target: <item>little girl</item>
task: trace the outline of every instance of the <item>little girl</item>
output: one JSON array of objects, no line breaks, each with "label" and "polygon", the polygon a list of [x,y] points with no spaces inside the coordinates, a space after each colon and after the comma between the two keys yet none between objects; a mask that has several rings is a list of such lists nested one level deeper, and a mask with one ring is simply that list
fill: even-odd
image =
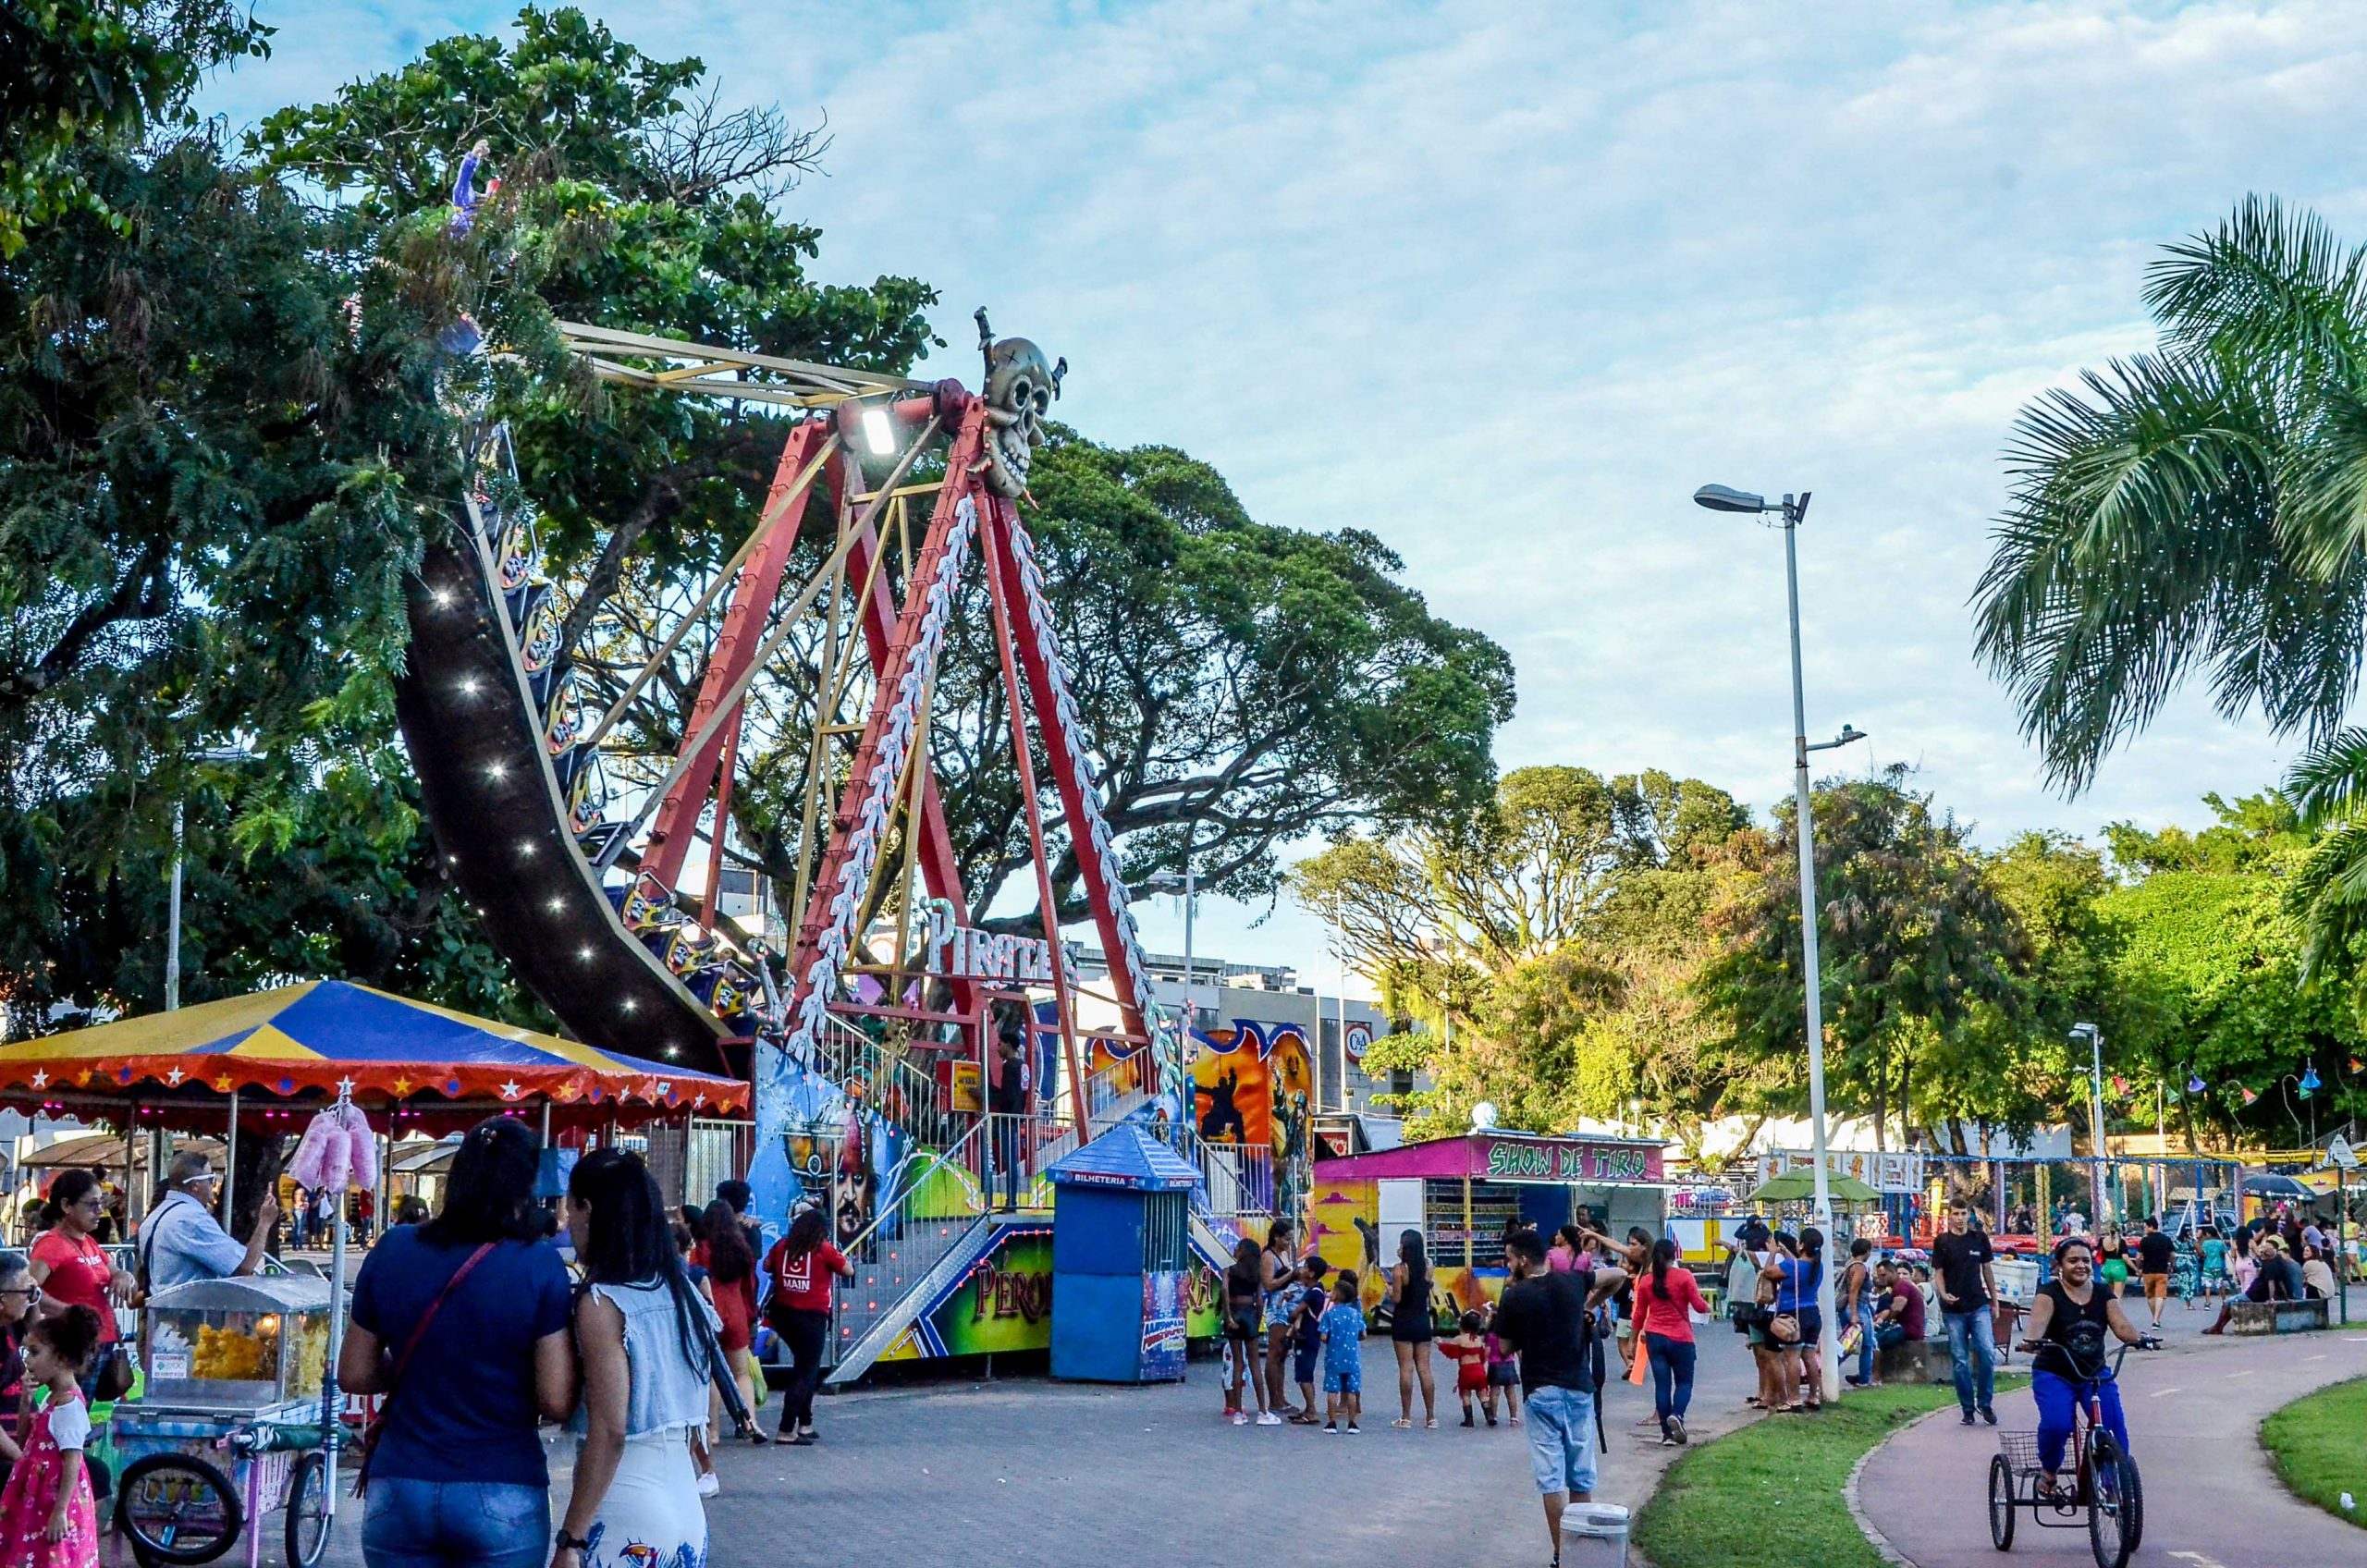
[{"label": "little girl", "polygon": [[36,1385],[47,1388],[50,1401],[33,1418],[22,1458],[11,1470],[0,1499],[0,1568],[99,1568],[93,1495],[83,1452],[92,1427],[78,1380],[98,1345],[101,1327],[96,1312],[79,1304],[32,1324],[22,1348],[27,1391]]},{"label": "little girl", "polygon": [[1493,1330],[1493,1309],[1491,1305],[1485,1325],[1484,1343],[1487,1351],[1487,1386],[1481,1396],[1488,1426],[1495,1427],[1497,1396],[1500,1389],[1507,1407],[1509,1425],[1521,1427],[1519,1372],[1517,1359],[1504,1345]]},{"label": "little girl", "polygon": [[[1486,1387],[1486,1346],[1481,1338],[1482,1320],[1477,1312],[1465,1312],[1459,1321],[1460,1333],[1438,1343],[1440,1354],[1457,1363],[1456,1391],[1463,1409],[1463,1427],[1474,1427],[1474,1395],[1483,1393]],[[1496,1424],[1490,1410],[1489,1425]]]}]

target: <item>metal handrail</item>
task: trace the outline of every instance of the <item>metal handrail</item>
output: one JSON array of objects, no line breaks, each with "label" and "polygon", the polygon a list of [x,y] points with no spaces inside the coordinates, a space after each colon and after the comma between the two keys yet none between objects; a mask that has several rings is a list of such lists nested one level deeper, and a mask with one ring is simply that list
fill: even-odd
[{"label": "metal handrail", "polygon": [[929,1170],[950,1167],[960,1169],[954,1158],[985,1128],[982,1120],[945,1150],[917,1150],[906,1157],[890,1175],[890,1183],[912,1170],[911,1180],[899,1191],[875,1203],[874,1219],[840,1249],[852,1257],[915,1190]]}]

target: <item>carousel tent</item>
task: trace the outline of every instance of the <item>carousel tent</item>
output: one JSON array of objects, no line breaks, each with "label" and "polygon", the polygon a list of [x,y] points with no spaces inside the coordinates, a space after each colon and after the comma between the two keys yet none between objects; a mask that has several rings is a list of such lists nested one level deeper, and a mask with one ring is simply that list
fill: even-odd
[{"label": "carousel tent", "polygon": [[165,1115],[178,1102],[190,1109],[241,1092],[260,1099],[319,1101],[346,1089],[359,1101],[380,1099],[414,1108],[409,1117],[547,1101],[558,1122],[632,1122],[660,1117],[728,1114],[748,1103],[745,1083],[627,1056],[344,982],[313,981],[0,1047],[0,1101],[25,1109],[68,1110],[101,1100],[119,1104],[131,1097]]}]

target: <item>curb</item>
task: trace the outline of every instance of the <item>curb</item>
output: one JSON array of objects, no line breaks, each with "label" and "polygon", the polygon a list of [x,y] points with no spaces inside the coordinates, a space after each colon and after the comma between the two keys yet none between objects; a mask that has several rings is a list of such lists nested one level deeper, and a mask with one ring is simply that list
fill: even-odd
[{"label": "curb", "polygon": [[1870,1520],[1860,1505],[1859,1488],[1862,1473],[1870,1459],[1884,1446],[1916,1427],[1943,1416],[1957,1415],[1957,1407],[1948,1403],[1907,1423],[1859,1456],[1844,1485],[1843,1495],[1847,1512],[1868,1543],[1884,1563],[1895,1568],[1918,1568],[1914,1562],[1895,1548]]}]

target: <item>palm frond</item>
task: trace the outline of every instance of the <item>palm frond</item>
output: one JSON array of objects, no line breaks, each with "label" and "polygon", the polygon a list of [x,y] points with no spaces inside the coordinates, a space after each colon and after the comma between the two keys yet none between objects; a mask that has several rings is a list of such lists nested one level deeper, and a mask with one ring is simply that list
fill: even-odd
[{"label": "palm frond", "polygon": [[2367,729],[2348,727],[2303,753],[2289,767],[2281,790],[2300,812],[2301,828],[2313,834],[2332,823],[2355,815],[2367,802]]},{"label": "palm frond", "polygon": [[2328,974],[2348,974],[2356,968],[2359,939],[2367,934],[2367,817],[2349,820],[2319,840],[2293,876],[2285,893],[2285,907],[2303,925],[2302,983],[2314,984]]}]

